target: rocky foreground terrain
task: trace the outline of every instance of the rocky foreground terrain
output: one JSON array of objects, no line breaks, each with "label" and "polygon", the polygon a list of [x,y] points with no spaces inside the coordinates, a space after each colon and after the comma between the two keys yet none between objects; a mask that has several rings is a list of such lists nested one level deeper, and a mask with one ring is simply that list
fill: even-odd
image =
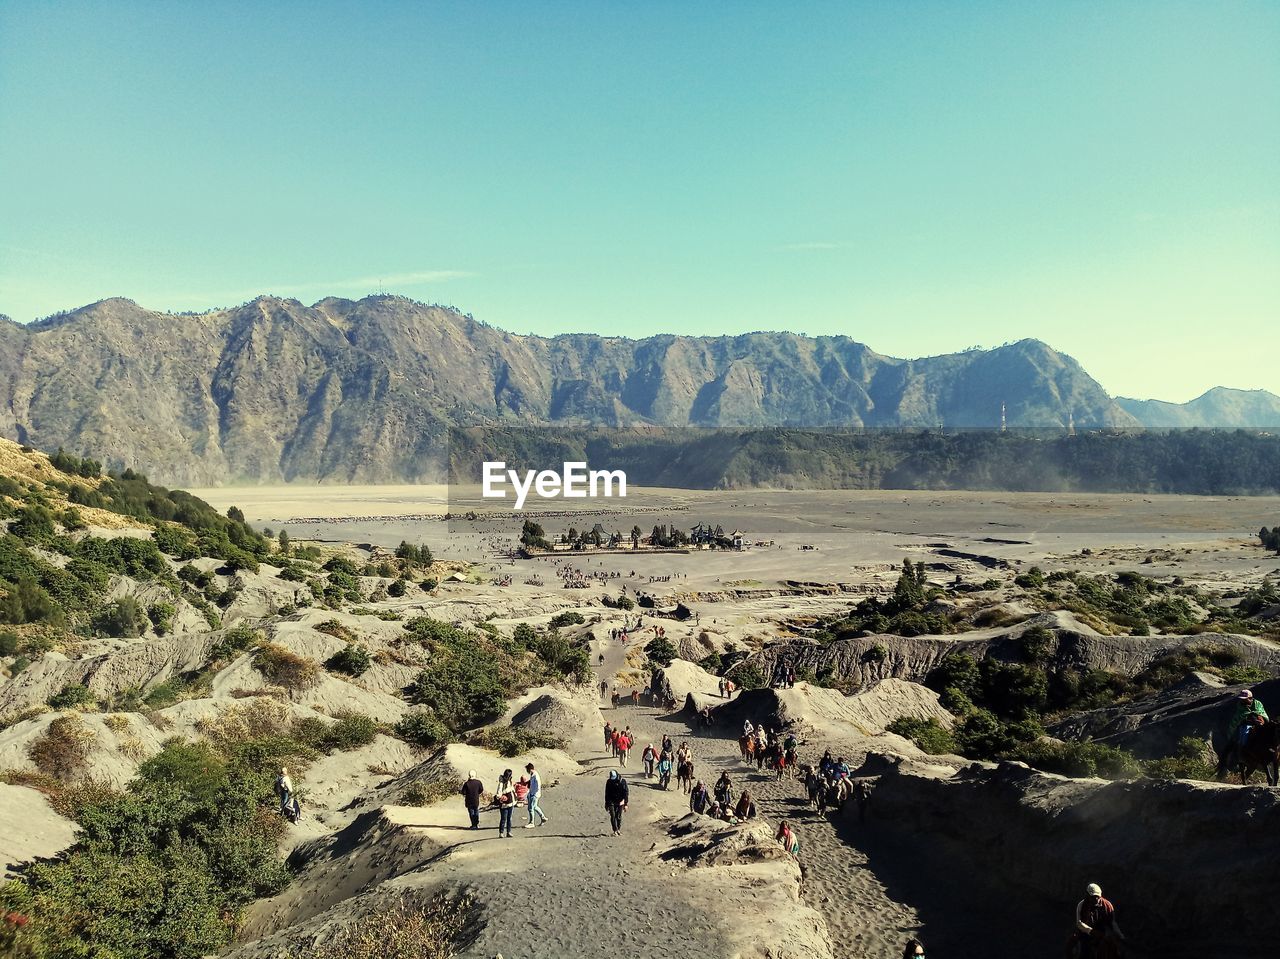
[{"label": "rocky foreground terrain", "polygon": [[[1246,686],[1273,700],[1278,669],[1273,582],[1194,580],[1021,567],[994,570],[964,559],[945,572],[906,562],[899,572],[829,589],[642,587],[657,599],[643,611],[616,579],[568,590],[455,557],[426,556],[421,549],[288,542],[140,480],[1,444],[5,535],[0,540],[0,862],[13,880],[0,889],[13,956],[320,957],[390,955],[578,957],[614,950],[637,956],[894,957],[912,934],[943,955],[1027,956],[1060,951],[1084,883],[1102,882],[1136,948],[1172,957],[1234,954],[1273,934],[1275,788],[1212,783],[1207,761],[1233,692]],[[742,764],[736,739],[746,719],[795,734],[804,763],[830,749],[874,788],[866,822],[852,803],[817,813],[798,781]],[[666,736],[692,743],[696,776],[709,784],[723,772],[755,795],[760,816],[739,825],[689,815],[685,796],[641,776],[639,749]],[[470,832],[457,787],[473,769],[491,793],[501,770],[540,769],[548,824],[498,839],[494,811]],[[607,770],[621,768],[599,736],[605,721],[631,727],[637,743],[625,770],[633,795],[622,837],[610,837],[601,796]],[[272,779],[287,764],[302,800],[303,818],[290,824],[275,814]],[[772,837],[785,819],[801,839],[798,857],[785,853]],[[759,688],[788,668],[798,675],[791,688]],[[628,695],[650,685],[662,706]],[[745,690],[721,697],[725,676]]]}]

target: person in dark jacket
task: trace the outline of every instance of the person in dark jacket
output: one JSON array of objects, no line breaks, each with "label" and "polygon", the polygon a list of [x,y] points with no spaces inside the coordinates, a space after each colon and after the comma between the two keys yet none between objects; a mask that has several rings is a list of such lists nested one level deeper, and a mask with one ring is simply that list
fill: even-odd
[{"label": "person in dark jacket", "polygon": [[613,836],[620,836],[623,814],[629,801],[629,788],[625,779],[620,776],[617,770],[611,770],[605,784],[604,797],[605,807],[609,814]]},{"label": "person in dark jacket", "polygon": [[471,821],[470,829],[479,830],[479,810],[484,787],[475,770],[470,770],[468,779],[463,783],[460,791],[464,798],[464,803]]},{"label": "person in dark jacket", "polygon": [[711,798],[709,792],[704,784],[700,780],[691,788],[689,808],[692,812],[700,814],[706,811],[711,806]]}]

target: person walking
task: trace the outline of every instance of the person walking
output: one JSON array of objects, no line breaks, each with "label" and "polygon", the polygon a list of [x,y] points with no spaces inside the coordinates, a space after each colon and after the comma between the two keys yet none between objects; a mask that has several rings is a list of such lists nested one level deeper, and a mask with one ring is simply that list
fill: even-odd
[{"label": "person walking", "polygon": [[479,814],[480,802],[483,791],[483,784],[474,769],[469,771],[468,778],[461,787],[460,792],[464,798],[464,804],[470,819],[470,830],[479,830]]},{"label": "person walking", "polygon": [[[529,820],[524,828],[528,829],[545,824],[548,820],[540,805],[542,787],[540,774],[536,770],[533,763],[527,763],[526,768],[529,780],[529,790],[526,798]],[[535,823],[535,816],[541,821]]]},{"label": "person walking", "polygon": [[673,765],[673,761],[670,753],[664,751],[659,758],[657,766],[659,778],[658,787],[664,790],[669,790],[669,786]]},{"label": "person walking", "polygon": [[294,785],[286,767],[282,766],[273,786],[280,800],[280,813],[287,818],[292,818],[292,800],[294,792]]},{"label": "person walking", "polygon": [[626,767],[628,754],[632,744],[629,728],[620,734],[617,740],[617,753],[621,766]]},{"label": "person walking", "polygon": [[604,797],[605,807],[609,815],[613,836],[620,836],[623,815],[629,801],[629,788],[625,779],[619,775],[618,770],[610,770],[605,784]]},{"label": "person walking", "polygon": [[512,769],[505,769],[495,791],[495,802],[499,811],[499,837],[511,838],[511,821],[516,802],[516,793],[513,781],[513,773]]}]

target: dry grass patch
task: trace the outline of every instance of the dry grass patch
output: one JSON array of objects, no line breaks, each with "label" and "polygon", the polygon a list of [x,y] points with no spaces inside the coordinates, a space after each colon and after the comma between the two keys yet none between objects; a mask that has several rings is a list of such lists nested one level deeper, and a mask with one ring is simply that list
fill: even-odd
[{"label": "dry grass patch", "polygon": [[264,642],[258,646],[257,653],[254,660],[254,666],[272,683],[294,691],[311,688],[320,681],[320,666],[317,661],[297,654],[283,646],[272,642]]},{"label": "dry grass patch", "polygon": [[61,781],[68,782],[80,775],[86,767],[89,753],[95,739],[93,732],[78,716],[72,714],[53,720],[42,734],[28,745],[28,756],[40,771]]},{"label": "dry grass patch", "polygon": [[322,944],[296,942],[287,954],[288,959],[452,959],[476,925],[478,908],[469,895],[454,896],[438,895],[425,903],[409,893],[397,900],[369,911],[331,933]]}]

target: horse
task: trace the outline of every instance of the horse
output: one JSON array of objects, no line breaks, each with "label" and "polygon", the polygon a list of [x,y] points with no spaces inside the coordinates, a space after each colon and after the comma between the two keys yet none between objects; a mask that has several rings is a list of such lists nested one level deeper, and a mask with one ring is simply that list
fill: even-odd
[{"label": "horse", "polygon": [[683,793],[689,793],[692,787],[694,767],[692,760],[686,760],[679,763],[677,767],[677,782]]},{"label": "horse", "polygon": [[1264,772],[1269,786],[1277,786],[1280,782],[1280,722],[1265,722],[1260,725],[1255,725],[1249,734],[1244,747],[1238,750],[1237,761],[1242,784],[1246,784],[1254,772],[1260,769]]},{"label": "horse", "polygon": [[756,741],[754,736],[745,735],[739,738],[739,745],[743,762],[750,766],[756,751]]}]

